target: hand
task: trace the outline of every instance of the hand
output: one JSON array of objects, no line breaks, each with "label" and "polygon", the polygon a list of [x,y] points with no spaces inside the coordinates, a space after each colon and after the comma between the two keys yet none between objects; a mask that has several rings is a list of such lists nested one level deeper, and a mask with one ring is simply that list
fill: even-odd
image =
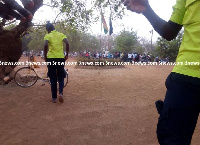
[{"label": "hand", "polygon": [[44,59],[46,63],[47,61],[47,57],[44,56]]},{"label": "hand", "polygon": [[65,55],[65,62],[68,58],[68,55]]},{"label": "hand", "polygon": [[139,13],[143,13],[145,11],[147,11],[145,10],[149,7],[149,3],[148,0],[124,0],[124,4],[127,8],[129,10],[133,12]]}]

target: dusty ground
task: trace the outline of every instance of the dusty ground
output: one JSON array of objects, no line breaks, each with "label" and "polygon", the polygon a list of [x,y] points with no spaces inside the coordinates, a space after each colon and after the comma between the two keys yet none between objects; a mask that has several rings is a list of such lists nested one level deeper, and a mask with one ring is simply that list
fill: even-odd
[{"label": "dusty ground", "polygon": [[[154,102],[159,99],[163,99],[166,90],[164,84],[166,78],[172,69],[172,66],[126,66],[125,68],[105,69],[98,70],[94,69],[75,69],[74,66],[68,66],[69,72],[69,84],[64,90],[64,97],[65,101],[63,104],[57,103],[55,104],[51,103],[51,96],[49,83],[41,87],[42,82],[38,81],[34,86],[26,89],[20,87],[13,83],[6,86],[0,86],[0,144],[3,145],[158,145],[156,137],[156,128],[158,117]],[[198,145],[200,141],[199,123],[194,134],[192,145]],[[39,73],[44,67],[38,69]]]}]

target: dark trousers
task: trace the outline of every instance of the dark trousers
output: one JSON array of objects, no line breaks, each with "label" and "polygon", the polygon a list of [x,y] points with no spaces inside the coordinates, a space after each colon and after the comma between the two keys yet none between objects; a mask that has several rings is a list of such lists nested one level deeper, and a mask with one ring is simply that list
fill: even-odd
[{"label": "dark trousers", "polygon": [[64,59],[56,58],[50,58],[46,60],[51,63],[48,66],[48,75],[50,79],[51,85],[52,98],[57,98],[57,80],[59,83],[59,94],[62,94],[63,92],[64,83],[64,79],[66,76],[65,72],[64,67],[65,60]]},{"label": "dark trousers", "polygon": [[157,127],[157,135],[160,145],[190,145],[191,141],[196,125],[200,110],[200,79],[179,74],[175,73],[171,73],[168,77],[166,81],[166,86],[167,90],[164,102],[164,105],[160,115]]}]

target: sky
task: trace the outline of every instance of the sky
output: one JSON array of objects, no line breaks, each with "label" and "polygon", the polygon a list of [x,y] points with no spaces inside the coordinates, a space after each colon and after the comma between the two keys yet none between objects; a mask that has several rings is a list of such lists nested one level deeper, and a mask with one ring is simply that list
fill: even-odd
[{"label": "sky", "polygon": [[[126,15],[122,18],[124,19],[120,19],[112,21],[113,25],[113,30],[116,35],[118,33],[125,28],[127,30],[133,29],[135,32],[136,30],[139,37],[143,37],[150,41],[151,39],[151,35],[153,35],[149,32],[154,28],[151,25],[142,14],[137,14],[126,10],[125,13]],[[162,18],[167,21],[169,20],[172,12],[172,6],[175,4],[176,0],[149,0],[149,2],[154,11]],[[43,6],[35,13],[33,22],[36,23],[39,21],[44,21],[48,20],[52,21],[56,18],[56,14],[60,13],[50,7],[46,6]],[[90,33],[95,34],[102,34],[103,36],[103,32],[101,32],[101,23],[100,19],[98,23],[92,24],[91,28],[89,30]],[[153,41],[155,42],[159,36],[157,33],[157,32],[154,31],[153,36]],[[108,27],[109,25],[109,13],[105,14],[104,14]],[[47,1],[51,1],[49,0],[45,0],[44,3]],[[89,0],[87,0],[88,4],[90,3]],[[19,0],[15,0],[18,1],[19,3]]]}]

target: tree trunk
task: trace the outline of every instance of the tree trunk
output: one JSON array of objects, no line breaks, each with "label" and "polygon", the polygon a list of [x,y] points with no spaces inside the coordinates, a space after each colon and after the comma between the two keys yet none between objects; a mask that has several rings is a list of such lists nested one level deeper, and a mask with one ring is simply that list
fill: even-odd
[{"label": "tree trunk", "polygon": [[8,65],[2,63],[13,62],[18,62],[21,56],[22,52],[22,44],[20,38],[16,38],[14,34],[9,31],[4,31],[3,34],[0,35],[0,59],[1,63],[0,68],[0,79],[2,79],[6,76],[10,74],[15,67],[14,65]]},{"label": "tree trunk", "polygon": [[[27,29],[31,26],[29,25],[31,21],[25,21],[23,22],[22,22],[13,29],[11,30],[3,30],[3,28],[0,32],[0,84],[2,84],[3,79],[10,74],[11,74],[16,66],[15,65],[5,64],[3,63],[14,62],[12,63],[18,62],[22,54],[22,44],[21,39],[20,39],[23,34],[26,33]],[[35,12],[42,6],[43,0],[33,0],[34,4],[34,8],[28,10],[34,15]],[[11,76],[10,75],[11,79],[13,76],[13,72]]]}]

